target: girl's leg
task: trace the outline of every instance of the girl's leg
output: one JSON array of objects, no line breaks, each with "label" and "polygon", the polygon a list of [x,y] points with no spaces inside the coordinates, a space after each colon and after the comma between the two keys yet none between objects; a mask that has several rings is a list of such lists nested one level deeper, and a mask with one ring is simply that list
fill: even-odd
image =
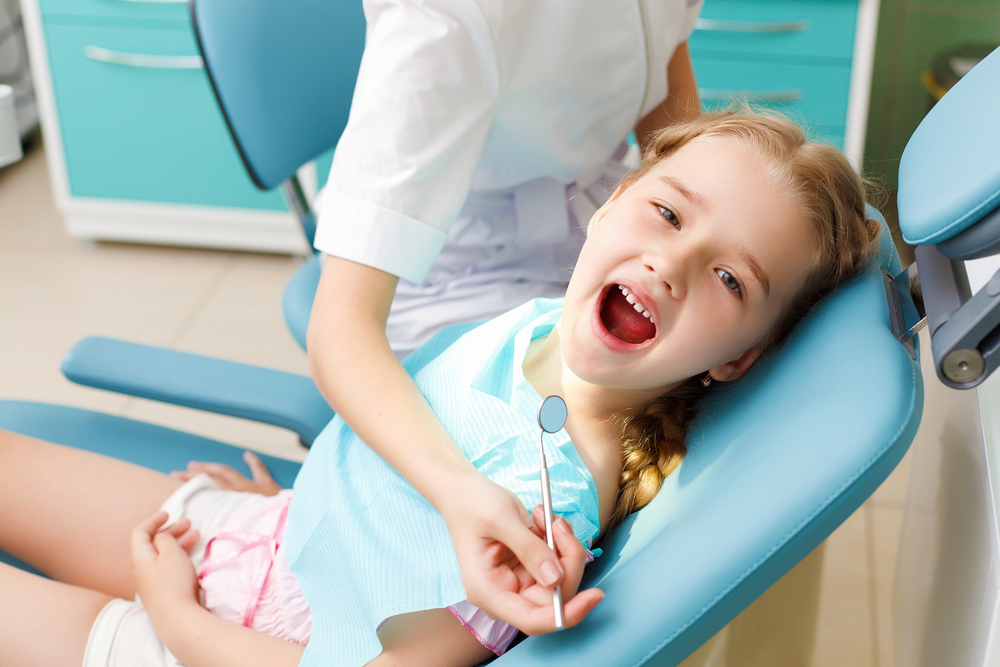
[{"label": "girl's leg", "polygon": [[0,661],[6,667],[33,667],[82,664],[84,653],[91,628],[100,610],[111,600],[109,596],[90,590],[53,581],[25,572],[4,564],[0,564]]},{"label": "girl's leg", "polygon": [[183,482],[167,475],[129,463],[90,452],[75,449],[0,430],[0,548],[60,581],[127,599],[135,597],[130,574],[130,532],[139,522],[153,513]]}]

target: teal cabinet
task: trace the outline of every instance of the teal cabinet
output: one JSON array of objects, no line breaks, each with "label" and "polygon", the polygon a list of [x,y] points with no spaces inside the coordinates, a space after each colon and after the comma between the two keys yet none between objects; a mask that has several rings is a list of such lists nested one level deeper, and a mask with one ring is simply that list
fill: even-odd
[{"label": "teal cabinet", "polygon": [[41,14],[47,17],[88,17],[98,19],[120,19],[130,22],[149,21],[173,21],[178,23],[181,28],[189,24],[189,10],[186,0],[37,0]]},{"label": "teal cabinet", "polygon": [[132,26],[69,25],[52,22],[45,29],[71,194],[78,196],[217,206],[257,208],[284,211],[284,202],[278,192],[260,193],[247,176],[215,100],[190,30],[139,28]]},{"label": "teal cabinet", "polygon": [[868,95],[867,82],[870,78],[877,0],[706,0],[689,45],[704,108],[726,107],[734,100],[746,100],[752,105],[784,111],[802,125],[809,135],[830,142],[847,151],[858,166],[863,144],[863,124],[867,113]]},{"label": "teal cabinet", "polygon": [[38,94],[45,145],[56,198],[70,234],[88,238],[296,253],[305,253],[309,248],[278,191],[260,192],[248,177],[216,102],[196,44],[186,3],[173,0],[23,0],[23,13]]}]

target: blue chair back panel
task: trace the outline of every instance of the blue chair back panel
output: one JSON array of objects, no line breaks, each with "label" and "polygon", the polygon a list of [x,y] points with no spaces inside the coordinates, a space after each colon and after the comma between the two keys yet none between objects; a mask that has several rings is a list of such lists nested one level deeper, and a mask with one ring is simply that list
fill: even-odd
[{"label": "blue chair back panel", "polygon": [[335,145],[346,125],[365,41],[365,20],[361,0],[284,0],[278,4],[270,0],[191,0],[192,21],[213,87],[239,151],[256,186],[270,190],[291,176],[302,165]]}]

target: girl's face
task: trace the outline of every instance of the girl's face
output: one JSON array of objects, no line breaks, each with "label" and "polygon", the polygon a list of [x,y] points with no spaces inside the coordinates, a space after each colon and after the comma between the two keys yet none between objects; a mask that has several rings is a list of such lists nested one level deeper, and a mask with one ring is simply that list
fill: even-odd
[{"label": "girl's face", "polygon": [[766,180],[763,166],[737,139],[699,136],[627,188],[620,188],[595,217],[568,288],[559,328],[562,357],[572,374],[592,384],[659,395],[689,377],[710,371],[716,380],[732,380],[743,374],[760,354],[755,345],[776,321],[817,256],[813,232],[798,205]]}]

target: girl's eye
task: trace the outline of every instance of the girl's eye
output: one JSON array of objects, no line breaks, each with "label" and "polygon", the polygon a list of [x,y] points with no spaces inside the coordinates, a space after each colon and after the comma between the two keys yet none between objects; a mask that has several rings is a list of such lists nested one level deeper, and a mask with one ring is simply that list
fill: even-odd
[{"label": "girl's eye", "polygon": [[680,222],[675,213],[671,210],[662,206],[657,206],[658,209],[663,218],[671,225],[678,229],[680,228]]},{"label": "girl's eye", "polygon": [[734,292],[742,298],[742,291],[738,280],[730,273],[722,269],[716,269],[717,274],[725,285],[728,288]]}]

